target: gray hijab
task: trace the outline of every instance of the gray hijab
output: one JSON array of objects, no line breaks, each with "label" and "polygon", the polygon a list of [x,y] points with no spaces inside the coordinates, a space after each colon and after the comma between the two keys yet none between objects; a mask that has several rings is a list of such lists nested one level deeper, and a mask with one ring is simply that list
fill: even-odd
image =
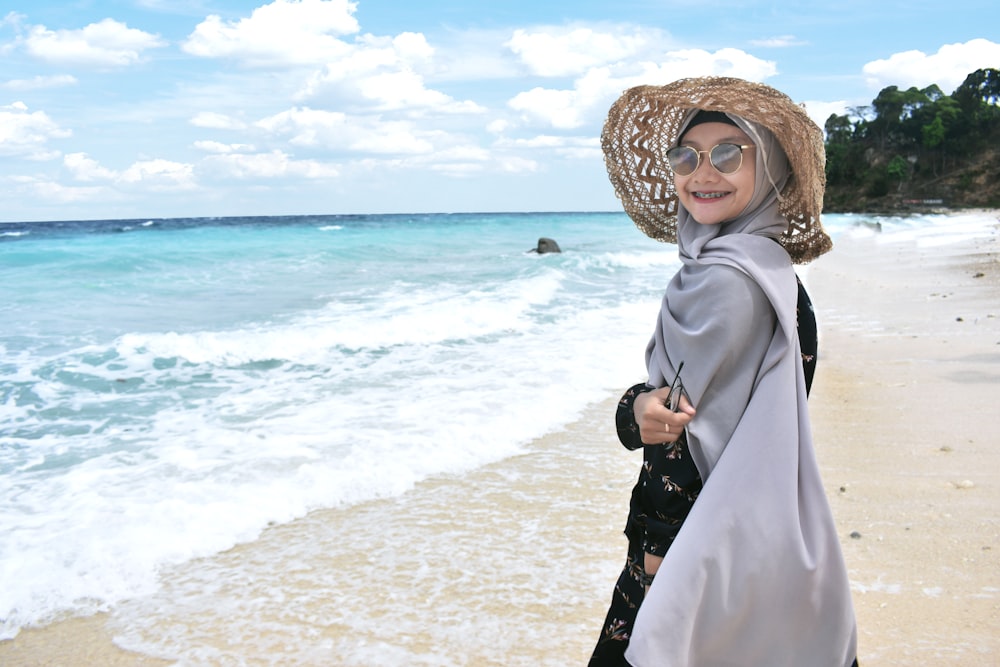
[{"label": "gray hijab", "polygon": [[689,448],[705,485],[666,557],[639,611],[626,656],[634,667],[704,665],[725,666],[848,666],[856,656],[856,626],[845,565],[815,458],[796,325],[797,283],[788,254],[776,241],[789,224],[778,212],[779,193],[789,177],[788,161],[773,135],[761,126],[730,116],[755,142],[755,190],[750,202],[737,218],[717,225],[699,225],[682,206],[678,214],[678,244],[682,267],[668,285],[646,357],[650,385],[665,386],[684,362],[682,380],[698,413],[687,428]]}]

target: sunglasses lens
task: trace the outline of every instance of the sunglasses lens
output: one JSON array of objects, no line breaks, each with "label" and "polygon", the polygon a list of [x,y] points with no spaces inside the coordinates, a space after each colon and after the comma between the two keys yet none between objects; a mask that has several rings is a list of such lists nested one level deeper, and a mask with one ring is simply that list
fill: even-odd
[{"label": "sunglasses lens", "polygon": [[714,147],[710,154],[710,159],[712,164],[720,173],[727,174],[731,174],[737,171],[740,167],[742,163],[742,150],[739,145],[728,143],[723,143]]},{"label": "sunglasses lens", "polygon": [[699,159],[699,155],[696,150],[688,146],[680,146],[670,149],[666,154],[667,160],[671,169],[676,175],[685,176],[692,174],[697,168]]}]

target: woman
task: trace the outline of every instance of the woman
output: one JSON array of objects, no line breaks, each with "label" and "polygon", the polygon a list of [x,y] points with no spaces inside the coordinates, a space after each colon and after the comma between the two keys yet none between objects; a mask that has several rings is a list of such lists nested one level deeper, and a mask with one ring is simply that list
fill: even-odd
[{"label": "woman", "polygon": [[612,107],[601,138],[609,174],[627,213],[647,236],[678,244],[682,267],[668,284],[653,336],[646,351],[648,383],[631,388],[622,399],[616,420],[623,445],[644,450],[643,468],[633,493],[627,528],[629,554],[590,665],[848,667],[856,658],[856,627],[846,570],[814,455],[806,401],[812,359],[804,364],[800,335],[814,345],[814,332],[797,329],[797,305],[807,303],[792,264],[808,262],[833,247],[819,220],[825,183],[822,133],[800,107],[774,88],[733,78],[711,77],[629,89]]}]

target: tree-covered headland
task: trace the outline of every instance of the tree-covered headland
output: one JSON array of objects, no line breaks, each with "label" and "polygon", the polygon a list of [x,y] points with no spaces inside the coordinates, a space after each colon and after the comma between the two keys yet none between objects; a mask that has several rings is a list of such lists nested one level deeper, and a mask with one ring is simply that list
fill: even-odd
[{"label": "tree-covered headland", "polygon": [[972,72],[950,96],[935,85],[922,89],[901,90],[895,86],[884,88],[869,106],[852,108],[844,115],[831,115],[826,122],[827,186],[825,209],[829,212],[903,212],[908,210],[977,207],[1000,208],[1000,69],[987,68]]}]

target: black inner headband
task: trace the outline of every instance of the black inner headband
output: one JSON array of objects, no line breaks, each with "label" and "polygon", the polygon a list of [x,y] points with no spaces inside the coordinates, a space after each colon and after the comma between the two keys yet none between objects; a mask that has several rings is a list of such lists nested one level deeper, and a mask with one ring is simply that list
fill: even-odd
[{"label": "black inner headband", "polygon": [[737,124],[726,114],[720,111],[715,111],[701,110],[693,117],[687,126],[678,138],[678,144],[682,141],[685,134],[692,128],[700,124],[713,122],[724,123],[738,128]]}]

